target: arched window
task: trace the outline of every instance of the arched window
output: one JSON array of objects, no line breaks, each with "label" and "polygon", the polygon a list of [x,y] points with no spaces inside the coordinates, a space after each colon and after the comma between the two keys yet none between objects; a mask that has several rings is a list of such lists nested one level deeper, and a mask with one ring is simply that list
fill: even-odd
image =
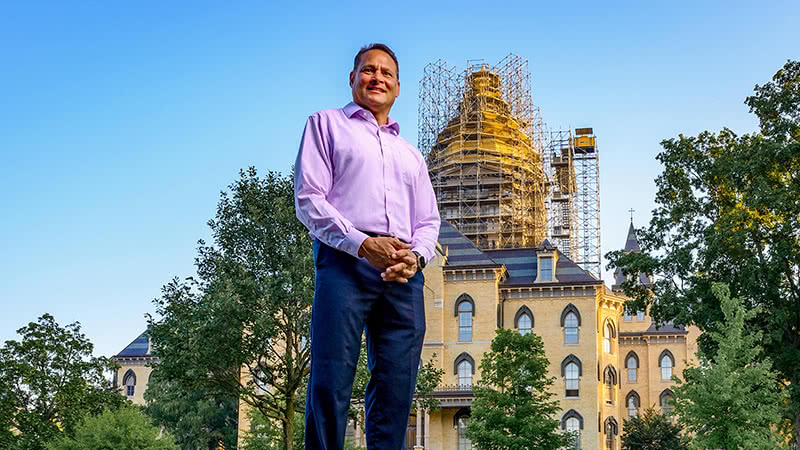
[{"label": "arched window", "polygon": [[514,327],[518,329],[519,333],[523,335],[530,334],[534,323],[533,318],[533,314],[527,306],[523,305],[517,312],[514,319]]},{"label": "arched window", "polygon": [[605,325],[603,329],[603,347],[604,353],[608,354],[612,353],[612,338],[615,338],[616,336],[615,330],[613,324],[610,320],[607,320]]},{"label": "arched window", "polygon": [[458,379],[458,385],[467,387],[468,386],[472,387],[472,381],[475,370],[475,363],[472,357],[464,351],[457,357],[454,363],[454,369]]},{"label": "arched window", "polygon": [[661,377],[662,381],[670,381],[672,377],[673,373],[673,368],[675,365],[674,357],[669,350],[664,350],[659,357],[659,366],[661,370]]},{"label": "arched window", "polygon": [[457,428],[458,438],[457,446],[458,450],[472,450],[472,445],[471,440],[466,435],[466,429],[469,423],[470,413],[469,409],[465,408],[461,408],[454,416],[454,421]]},{"label": "arched window", "polygon": [[604,387],[605,397],[606,403],[610,404],[614,404],[615,392],[615,388],[617,381],[617,374],[615,368],[609,364],[604,370],[603,376],[604,382]]},{"label": "arched window", "polygon": [[618,426],[616,420],[612,417],[610,417],[605,420],[604,430],[606,437],[606,450],[616,450],[615,443],[615,437],[618,433]]},{"label": "arched window", "polygon": [[467,342],[472,340],[472,331],[473,317],[475,313],[475,307],[474,302],[470,296],[466,294],[462,294],[456,301],[456,315],[458,316],[459,324],[459,334],[458,341]]},{"label": "arched window", "polygon": [[561,317],[561,325],[564,329],[564,340],[565,344],[577,344],[579,340],[578,335],[579,327],[581,323],[581,319],[579,311],[573,304],[569,304],[563,309]]},{"label": "arched window", "polygon": [[628,412],[628,417],[636,417],[638,414],[638,410],[641,404],[640,397],[635,391],[631,391],[626,397],[626,404]]},{"label": "arched window", "polygon": [[626,357],[625,364],[627,371],[627,379],[629,383],[633,383],[637,381],[637,371],[639,364],[638,356],[635,352],[631,351]]},{"label": "arched window", "polygon": [[562,361],[561,368],[561,373],[565,380],[565,397],[579,397],[579,377],[582,376],[582,365],[580,360],[574,355],[570,355]]},{"label": "arched window", "polygon": [[578,412],[573,409],[571,409],[562,416],[561,425],[562,430],[573,434],[574,440],[569,448],[576,449],[580,449],[580,434],[583,427],[583,417]]},{"label": "arched window", "polygon": [[659,404],[661,408],[663,415],[668,417],[671,416],[673,409],[673,394],[671,390],[667,389],[660,394],[659,400]]},{"label": "arched window", "polygon": [[136,379],[135,373],[130,368],[125,374],[123,378],[123,385],[126,386],[126,395],[130,397],[134,395],[135,391]]}]

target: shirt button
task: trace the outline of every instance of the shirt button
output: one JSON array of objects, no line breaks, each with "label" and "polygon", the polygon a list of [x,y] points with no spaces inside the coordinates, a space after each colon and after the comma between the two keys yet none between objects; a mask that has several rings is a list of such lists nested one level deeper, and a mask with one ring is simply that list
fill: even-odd
[{"label": "shirt button", "polygon": [[387,191],[391,191],[391,187],[387,187]]}]

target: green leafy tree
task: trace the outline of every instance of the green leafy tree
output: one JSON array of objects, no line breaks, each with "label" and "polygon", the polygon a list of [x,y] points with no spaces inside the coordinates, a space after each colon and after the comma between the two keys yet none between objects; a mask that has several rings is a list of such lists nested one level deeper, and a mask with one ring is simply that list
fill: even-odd
[{"label": "green leafy tree", "polygon": [[559,420],[555,418],[560,409],[558,403],[549,389],[555,379],[547,376],[548,360],[545,355],[542,339],[534,333],[523,335],[509,329],[499,329],[491,345],[491,350],[484,354],[481,364],[481,379],[473,389],[474,397],[470,422],[467,427],[467,435],[477,449],[520,449],[555,450],[568,446],[572,436],[559,431]]},{"label": "green leafy tree", "polygon": [[688,450],[686,439],[681,435],[682,431],[680,426],[652,408],[644,409],[638,416],[624,420],[622,439],[621,440],[622,450]]},{"label": "green leafy tree", "polygon": [[[250,428],[245,434],[243,438],[243,450],[279,450],[283,448],[283,439],[281,427],[276,425],[274,420],[270,420],[257,410],[254,409],[249,412],[250,418]],[[296,413],[295,420],[293,443],[294,448],[300,449],[304,448],[304,416]]]},{"label": "green leafy tree", "polygon": [[174,438],[179,447],[185,450],[194,450],[202,448],[216,450],[221,441],[226,450],[235,450],[237,445],[238,398],[229,394],[220,394],[210,395],[203,391],[185,389],[183,385],[163,379],[157,366],[151,374],[144,396],[146,402],[145,413],[154,419],[156,423],[165,428]]},{"label": "green leafy tree", "polygon": [[154,301],[159,319],[150,316],[149,323],[154,355],[159,357],[159,371],[164,380],[181,384],[188,390],[223,396],[232,395],[281,425],[283,449],[292,450],[296,414],[303,414],[302,392],[309,372],[309,347],[307,341],[314,287],[314,268],[311,241],[305,228],[295,217],[292,177],[270,172],[261,179],[254,168],[250,168],[221,195],[215,219],[208,221],[214,240],[213,246],[200,241],[196,262],[198,277],[172,281],[162,288],[162,296]]},{"label": "green leafy tree", "polygon": [[[762,331],[761,345],[781,378],[789,383],[791,402],[785,413],[794,425],[796,448],[800,449],[796,436],[800,423],[800,270],[800,155],[800,61],[789,61],[776,73],[771,82],[755,88],[755,93],[744,101],[760,120],[760,133],[738,136],[727,128],[716,134],[704,131],[695,137],[682,136],[662,141],[663,150],[656,158],[665,166],[657,181],[656,205],[650,224],[639,232],[642,253],[611,252],[607,256],[611,267],[620,267],[625,274],[648,273],[656,277],[651,291],[631,280],[622,286],[634,300],[628,307],[637,311],[648,307],[655,320],[697,325],[705,332],[720,331],[725,322],[719,300],[713,293],[712,280],[726,283],[735,297],[742,297],[746,310],[758,308],[758,313],[746,322],[749,331]],[[699,343],[706,354],[714,354],[714,343],[706,332]]]},{"label": "green leafy tree", "polygon": [[65,432],[68,436],[73,434],[77,425],[87,416],[101,413],[105,407],[118,408],[127,401],[113,388],[105,375],[116,369],[117,365],[105,357],[92,357],[93,345],[80,331],[80,324],[76,322],[62,328],[51,315],[45,314],[17,331],[22,340],[8,340],[0,349],[0,430],[0,448],[32,450],[43,449],[46,443]]},{"label": "green leafy tree", "polygon": [[156,426],[137,407],[129,406],[111,410],[107,410],[97,416],[88,417],[84,422],[77,426],[72,437],[63,437],[48,445],[48,450],[177,450],[178,446],[174,442],[169,434],[163,432]]},{"label": "green leafy tree", "polygon": [[712,358],[699,354],[700,367],[687,367],[683,373],[685,382],[677,380],[678,385],[674,389],[675,410],[679,421],[693,436],[691,440],[693,448],[736,449],[754,450],[778,448],[785,439],[776,432],[776,426],[782,419],[782,409],[788,400],[786,391],[771,370],[771,360],[762,357],[762,350],[758,344],[761,337],[761,332],[749,333],[744,323],[756,317],[758,310],[745,311],[741,299],[732,298],[726,284],[714,283],[711,288],[720,302],[725,321],[719,332],[710,332],[710,338],[718,349]]}]

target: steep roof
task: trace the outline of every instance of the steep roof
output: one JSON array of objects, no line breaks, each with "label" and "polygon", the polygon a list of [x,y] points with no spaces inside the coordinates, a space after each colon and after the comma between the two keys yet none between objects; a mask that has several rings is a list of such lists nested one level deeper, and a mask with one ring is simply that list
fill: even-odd
[{"label": "steep roof", "polygon": [[[503,286],[532,285],[536,280],[538,266],[537,261],[537,253],[542,250],[534,248],[509,249],[487,250],[486,254],[493,260],[505,266],[509,274],[508,278],[504,281]],[[597,284],[602,283],[588,272],[581,268],[559,251],[556,266],[555,277],[559,281],[552,283],[556,285],[569,284]]]},{"label": "steep roof", "polygon": [[[626,252],[639,252],[641,251],[640,247],[633,223],[631,220],[627,235],[624,250]],[[617,268],[614,273],[614,283],[612,286],[613,291],[621,289],[621,285],[625,282],[625,276],[620,268]],[[639,273],[639,281],[642,285],[649,286],[651,283],[649,277],[643,273]]]},{"label": "steep roof", "polygon": [[447,248],[448,259],[447,260],[447,266],[490,266],[495,267],[500,265],[491,259],[488,255],[479,249],[466,237],[461,233],[446,220],[442,220],[440,227],[439,237],[438,241],[443,248]]},{"label": "steep roof", "polygon": [[115,358],[146,357],[150,357],[152,356],[149,350],[149,338],[146,332],[143,332],[133,341],[118,354],[113,357]]}]

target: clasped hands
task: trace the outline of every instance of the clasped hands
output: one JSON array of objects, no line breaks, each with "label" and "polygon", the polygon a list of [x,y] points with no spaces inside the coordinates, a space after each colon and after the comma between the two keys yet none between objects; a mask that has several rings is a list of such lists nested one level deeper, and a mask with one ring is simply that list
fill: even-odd
[{"label": "clasped hands", "polygon": [[385,282],[394,281],[403,283],[407,283],[409,279],[415,275],[418,269],[417,264],[417,257],[411,250],[411,245],[405,243],[394,237],[368,237],[362,244],[358,251],[358,255],[365,258],[371,265],[382,271],[381,277]]}]

